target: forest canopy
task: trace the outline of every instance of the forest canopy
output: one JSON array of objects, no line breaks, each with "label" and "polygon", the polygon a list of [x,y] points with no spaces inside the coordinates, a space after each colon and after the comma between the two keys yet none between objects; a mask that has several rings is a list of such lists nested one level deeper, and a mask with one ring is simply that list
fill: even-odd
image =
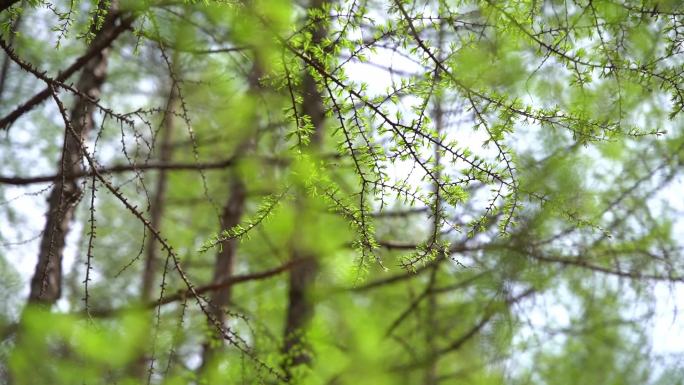
[{"label": "forest canopy", "polygon": [[483,385],[506,384],[683,384],[681,320],[677,315],[684,273],[684,202],[681,197],[684,168],[684,8],[678,0],[68,0],[0,0],[0,384],[456,384]]}]

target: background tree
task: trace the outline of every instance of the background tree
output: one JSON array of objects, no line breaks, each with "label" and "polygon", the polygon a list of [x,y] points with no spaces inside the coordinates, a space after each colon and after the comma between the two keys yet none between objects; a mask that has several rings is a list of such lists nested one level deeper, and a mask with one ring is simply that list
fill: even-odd
[{"label": "background tree", "polygon": [[14,383],[96,383],[509,384],[592,383],[677,384],[681,379],[680,352],[663,352],[652,332],[663,324],[662,306],[668,296],[676,300],[683,277],[681,203],[677,193],[682,171],[682,8],[676,1],[313,1],[256,0],[227,2],[112,1],[0,2],[3,58],[0,92],[2,227],[0,252],[3,380]]}]

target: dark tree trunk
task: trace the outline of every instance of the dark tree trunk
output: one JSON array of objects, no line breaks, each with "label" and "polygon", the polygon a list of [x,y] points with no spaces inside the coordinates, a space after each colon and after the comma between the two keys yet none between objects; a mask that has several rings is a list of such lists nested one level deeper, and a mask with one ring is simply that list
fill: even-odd
[{"label": "dark tree trunk", "polygon": [[286,358],[283,366],[287,377],[291,377],[291,371],[295,366],[311,363],[311,355],[302,339],[304,331],[314,314],[313,309],[314,305],[310,297],[310,291],[315,279],[318,269],[318,264],[315,256],[309,255],[303,255],[295,250],[292,257],[301,260],[291,270],[289,277],[288,302],[284,341],[284,351]]},{"label": "dark tree trunk", "polygon": [[[159,263],[159,245],[156,239],[151,236],[146,245],[145,256],[145,263],[143,272],[141,294],[141,301],[143,304],[148,303],[153,299],[154,290]],[[178,101],[178,95],[175,87],[172,84],[162,124],[160,148],[158,158],[160,164],[167,164],[171,161],[173,149],[172,142],[174,127],[174,123],[173,114],[177,107]],[[160,230],[165,206],[167,186],[168,184],[168,174],[166,170],[161,169],[156,182],[154,195],[150,207],[150,223],[155,229]]]},{"label": "dark tree trunk", "polygon": [[[221,218],[221,225],[224,230],[235,226],[239,224],[243,214],[246,196],[246,189],[239,177],[233,175],[231,183],[231,190],[229,198],[224,206]],[[224,240],[220,245],[220,251],[217,253],[214,266],[213,282],[219,282],[225,280],[234,274],[235,257],[237,249],[237,239]],[[231,285],[227,287],[214,291],[210,298],[212,306],[210,308],[213,318],[223,325],[226,319],[226,309],[231,300]],[[210,363],[218,345],[213,341],[216,339],[222,340],[222,335],[219,331],[215,331],[213,339],[203,342],[203,367]],[[208,321],[210,329],[214,329],[214,322]]]},{"label": "dark tree trunk", "polygon": [[[230,305],[232,293],[232,285],[213,292],[210,298],[211,304],[210,310],[212,318],[207,320],[208,328],[213,331],[211,337],[202,343],[202,365],[199,372],[204,371],[213,359],[221,344],[216,341],[223,341],[223,333],[216,329],[213,319],[223,326],[226,320],[226,309]],[[221,229],[229,229],[239,224],[243,215],[247,194],[246,187],[237,172],[234,172],[230,179],[230,192],[223,209],[220,221]],[[234,268],[238,243],[238,239],[229,239],[220,243],[220,249],[216,256],[214,266],[213,282],[223,281],[234,275]],[[259,80],[263,73],[259,62],[259,58],[255,56],[253,65],[247,77],[249,88],[248,97],[256,97],[256,93],[261,89]],[[251,138],[247,138],[238,148],[236,156],[250,151],[254,144]]]},{"label": "dark tree trunk", "polygon": [[21,0],[0,0],[0,12],[2,12],[6,10],[12,6],[20,1]]},{"label": "dark tree trunk", "polygon": [[[309,349],[303,341],[302,337],[314,313],[314,304],[311,299],[311,288],[314,283],[318,270],[317,257],[309,252],[300,250],[296,244],[292,253],[292,258],[302,261],[291,268],[289,277],[288,300],[286,320],[284,331],[284,341],[283,352],[285,356],[283,368],[287,378],[291,378],[293,368],[303,364],[309,364],[312,358]],[[317,87],[316,82],[312,75],[307,72],[303,74],[303,95],[302,112],[310,117],[315,130],[311,139],[312,150],[319,151],[323,143],[323,127],[325,116],[323,98]],[[326,35],[326,31],[322,24],[318,24],[313,33],[312,40],[313,45],[319,44]],[[310,9],[321,8],[326,0],[311,0]]]},{"label": "dark tree trunk", "polygon": [[[426,330],[425,339],[426,345],[428,349],[428,358],[426,368],[424,383],[426,385],[438,385],[437,349],[436,335],[439,335],[440,328],[436,314],[438,306],[437,297],[432,291],[436,283],[437,276],[441,263],[436,263],[432,269],[430,279],[428,286],[426,317],[425,321],[427,326]],[[433,226],[433,233],[434,241],[440,241],[439,236],[441,229],[441,218],[443,218],[441,192],[439,183],[435,182],[433,186],[434,191]],[[433,119],[436,133],[439,135],[444,131],[444,122],[443,97],[439,94],[433,95],[434,101]],[[442,175],[440,170],[441,160],[441,155],[439,147],[435,145],[434,150],[434,163],[436,171],[435,174],[437,181],[440,181]],[[444,45],[444,23],[441,22],[438,37],[438,45],[439,49],[438,56],[440,60],[443,60],[442,50]],[[435,82],[439,82],[442,76],[441,71],[435,72]]]},{"label": "dark tree trunk", "polygon": [[[81,189],[73,175],[83,173],[82,158],[79,141],[72,135],[65,133],[61,160],[59,166],[63,178],[55,183],[48,198],[47,218],[40,245],[37,264],[31,282],[29,303],[53,304],[60,298],[63,275],[62,270],[62,260],[66,237],[69,231],[75,208],[82,194]],[[108,57],[110,49],[106,48],[89,60],[83,69],[76,88],[90,97],[96,99],[100,98],[101,88],[106,78]],[[70,119],[74,130],[80,138],[86,138],[93,129],[93,105],[87,99],[77,96],[70,114]],[[109,14],[91,44],[96,44],[115,27],[117,1],[112,1]]]},{"label": "dark tree trunk", "polygon": [[[3,100],[2,96],[5,91],[7,86],[6,82],[7,80],[10,67],[11,60],[9,56],[6,54],[0,69],[0,100]],[[11,26],[8,40],[9,46],[12,46],[14,42],[16,34],[15,33],[20,27],[22,19],[22,14],[19,14],[13,22]]]},{"label": "dark tree trunk", "polygon": [[[179,102],[176,87],[171,83],[168,98],[161,125],[157,158],[160,164],[168,164],[172,158],[173,149],[172,142],[174,127],[174,113]],[[159,266],[160,244],[154,237],[149,237],[145,245],[145,255],[140,296],[141,304],[147,304],[154,300],[156,279]],[[161,169],[155,184],[154,194],[150,206],[150,223],[153,228],[160,231],[166,204],[166,196],[168,181],[168,170]],[[134,363],[131,370],[135,378],[146,379],[150,373],[148,368],[149,357],[142,353]]]}]

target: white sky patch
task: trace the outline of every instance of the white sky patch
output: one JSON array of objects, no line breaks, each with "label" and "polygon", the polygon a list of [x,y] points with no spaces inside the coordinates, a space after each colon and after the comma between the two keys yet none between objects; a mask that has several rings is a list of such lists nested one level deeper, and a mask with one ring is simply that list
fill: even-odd
[{"label": "white sky patch", "polygon": [[684,286],[680,284],[674,286],[662,283],[655,286],[656,303],[652,341],[654,351],[658,353],[681,353],[684,349],[684,322],[682,322],[682,305],[684,305]]}]

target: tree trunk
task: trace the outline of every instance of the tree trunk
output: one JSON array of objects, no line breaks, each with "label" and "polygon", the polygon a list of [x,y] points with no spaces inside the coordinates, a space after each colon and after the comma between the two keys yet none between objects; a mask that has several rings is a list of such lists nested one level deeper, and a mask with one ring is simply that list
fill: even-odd
[{"label": "tree trunk", "polygon": [[0,12],[2,12],[8,9],[15,4],[21,0],[0,0]]},{"label": "tree trunk", "polygon": [[[5,55],[2,65],[0,69],[0,100],[3,100],[2,96],[4,93],[7,85],[6,82],[8,76],[11,60],[9,55]],[[12,46],[15,40],[16,32],[20,27],[22,19],[23,14],[19,14],[16,18],[12,23],[10,27],[9,35],[8,40],[8,45]]]},{"label": "tree trunk", "polygon": [[[424,381],[424,385],[434,385],[438,384],[437,352],[437,344],[435,336],[439,334],[440,328],[436,314],[438,306],[436,294],[431,291],[436,284],[437,275],[441,264],[437,263],[433,266],[428,286],[426,317],[425,322],[428,327],[426,329],[425,340],[428,352],[428,357]],[[441,165],[441,154],[439,146],[434,146],[434,164],[436,181],[433,186],[434,192],[433,225],[433,241],[436,242],[440,241],[441,220],[443,213],[441,194],[439,182],[442,176],[440,165]],[[444,131],[444,122],[443,99],[442,94],[434,94],[434,99],[433,122],[434,120],[435,131],[438,136]],[[444,44],[444,23],[441,21],[438,37],[438,44],[439,50],[437,54],[440,61],[444,59],[442,51]],[[442,76],[441,72],[437,70],[435,74],[435,83],[440,83]]]},{"label": "tree trunk", "polygon": [[[66,237],[70,228],[76,205],[80,199],[82,192],[74,175],[82,172],[82,158],[79,141],[70,134],[65,132],[61,161],[59,166],[63,177],[55,183],[48,198],[47,218],[40,245],[38,259],[31,283],[29,303],[53,304],[60,298],[63,275],[62,270],[62,260]],[[76,88],[93,99],[98,99],[106,77],[108,57],[110,49],[106,48],[89,60],[85,66],[77,83]],[[74,130],[80,138],[85,139],[93,129],[93,115],[94,105],[84,98],[76,96],[74,105],[70,113],[70,118]],[[93,40],[93,45],[109,34],[109,30],[115,28],[117,1],[112,1],[107,18]]]},{"label": "tree trunk", "polygon": [[311,361],[311,355],[307,347],[302,338],[305,330],[314,313],[313,308],[314,305],[309,296],[311,287],[315,279],[318,269],[318,264],[315,256],[309,255],[303,255],[296,250],[293,254],[293,259],[298,259],[301,261],[292,267],[289,277],[288,302],[284,341],[284,345],[285,361],[283,367],[287,378],[291,378],[293,368],[303,364],[309,364]]},{"label": "tree trunk", "polygon": [[[160,164],[166,164],[170,162],[172,158],[172,142],[174,127],[174,123],[173,114],[177,107],[178,103],[178,95],[175,86],[171,85],[170,92],[162,124],[161,137],[161,145],[158,157]],[[141,301],[143,304],[148,303],[153,299],[155,280],[158,269],[159,261],[159,245],[156,239],[151,237],[146,245],[145,256],[145,263],[143,272],[141,294]],[[161,169],[156,182],[154,196],[150,206],[150,222],[153,228],[159,230],[161,226],[165,205],[168,180],[167,170]]]},{"label": "tree trunk", "polygon": [[[174,127],[174,113],[178,106],[179,101],[177,91],[173,83],[171,83],[166,108],[162,120],[160,134],[159,152],[157,158],[160,164],[166,164],[171,161],[173,150],[172,142]],[[159,242],[153,237],[149,237],[145,245],[145,255],[140,296],[141,304],[147,304],[153,300],[157,273],[159,268]],[[153,196],[150,206],[150,223],[153,228],[160,231],[166,204],[166,196],[168,181],[168,170],[160,169]],[[142,353],[134,363],[131,370],[135,378],[146,379],[149,373],[148,369],[149,357]]]},{"label": "tree trunk", "polygon": [[[220,221],[221,229],[229,229],[239,224],[243,215],[247,193],[246,187],[237,172],[233,172],[230,181],[230,192],[223,209]],[[215,259],[214,266],[213,282],[220,282],[233,276],[238,239],[228,239],[220,243],[218,252]],[[226,309],[231,302],[232,286],[228,286],[213,292],[210,298],[211,304],[210,311],[213,319],[223,326],[226,320]],[[215,324],[212,319],[207,319],[208,327],[212,332],[210,337],[202,343],[202,364],[200,368],[200,372],[204,371],[211,362],[221,344],[216,343],[223,340],[223,333],[219,330],[215,330]],[[253,65],[246,79],[249,85],[248,97],[256,97],[256,93],[261,89],[259,80],[263,73],[258,57],[255,56]],[[237,149],[236,156],[249,151],[254,145],[252,138],[247,138]]]},{"label": "tree trunk", "polygon": [[[292,251],[292,258],[300,261],[292,267],[289,276],[288,301],[284,338],[283,352],[285,357],[283,364],[283,369],[287,378],[292,378],[292,369],[303,364],[310,364],[312,356],[302,337],[314,313],[314,305],[310,297],[311,287],[315,280],[318,270],[317,256],[301,250],[295,245]],[[311,74],[307,72],[303,74],[303,93],[302,112],[310,117],[315,130],[312,137],[311,143],[313,151],[319,151],[323,143],[323,126],[325,118],[325,113],[322,95],[318,90],[315,80]],[[321,23],[313,32],[312,41],[313,46],[321,43],[326,34],[325,29]],[[310,9],[321,8],[326,0],[311,0]]]},{"label": "tree trunk", "polygon": [[[231,190],[230,195],[223,209],[221,220],[221,225],[224,230],[238,225],[241,219],[243,213],[246,196],[246,188],[238,176],[233,176],[231,182]],[[230,239],[221,242],[219,251],[216,256],[214,268],[213,282],[219,282],[225,280],[234,274],[234,266],[238,240],[234,239]],[[211,306],[210,311],[214,319],[223,325],[226,319],[225,309],[230,304],[231,298],[231,285],[224,288],[214,291],[211,296]],[[217,346],[215,339],[223,340],[222,334],[218,331],[215,331],[212,338],[203,343],[203,355],[202,366],[204,367],[211,362]],[[215,329],[214,322],[208,321],[209,329]]]}]

